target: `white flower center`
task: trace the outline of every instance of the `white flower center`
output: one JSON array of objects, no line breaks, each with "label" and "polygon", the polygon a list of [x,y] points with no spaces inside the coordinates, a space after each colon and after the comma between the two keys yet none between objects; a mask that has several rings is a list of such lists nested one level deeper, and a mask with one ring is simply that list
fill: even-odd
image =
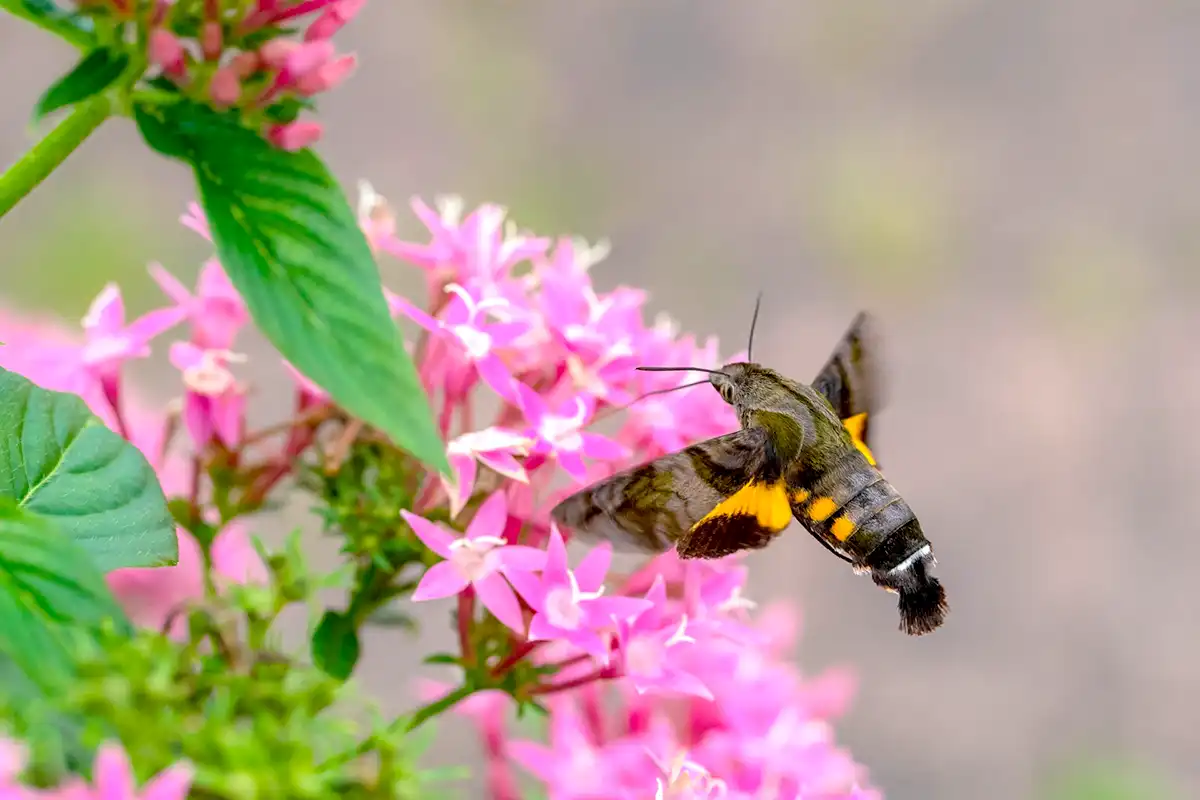
[{"label": "white flower center", "polygon": [[489,334],[466,325],[458,325],[451,328],[452,332],[457,336],[471,358],[477,360],[482,358],[490,352],[492,340]]},{"label": "white flower center", "polygon": [[560,450],[576,451],[582,448],[583,441],[579,429],[586,416],[587,410],[584,401],[580,398],[576,398],[576,413],[570,417],[559,416],[547,414],[541,421],[539,431],[542,437]]},{"label": "white flower center", "polygon": [[661,664],[663,656],[662,648],[655,642],[648,637],[641,636],[633,639],[627,644],[624,655],[624,661],[626,672],[632,675],[651,678],[660,676],[662,672]]},{"label": "white flower center", "polygon": [[483,536],[470,539],[465,537],[456,540],[450,544],[450,560],[463,578],[470,582],[481,580],[494,572],[497,566],[497,556],[494,549],[505,544],[504,540],[498,537]]},{"label": "white flower center", "polygon": [[556,587],[548,592],[545,601],[545,612],[550,623],[556,627],[567,630],[573,630],[579,627],[582,620],[582,612],[571,589],[567,587]]},{"label": "white flower center", "polygon": [[209,350],[202,353],[200,362],[184,370],[182,375],[185,385],[194,393],[212,397],[220,396],[236,387],[236,379],[225,365],[225,361],[245,361],[244,356],[226,351]]}]

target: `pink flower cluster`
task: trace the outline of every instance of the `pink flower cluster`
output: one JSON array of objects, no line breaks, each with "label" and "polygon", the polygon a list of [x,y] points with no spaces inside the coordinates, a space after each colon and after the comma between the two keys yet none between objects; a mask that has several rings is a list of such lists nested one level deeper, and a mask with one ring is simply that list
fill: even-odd
[{"label": "pink flower cluster", "polygon": [[[752,602],[744,596],[747,571],[736,556],[713,562],[683,562],[668,552],[626,576],[613,575],[609,545],[594,547],[572,565],[565,532],[550,523],[548,509],[582,484],[738,426],[733,410],[706,386],[643,396],[695,380],[670,373],[635,371],[642,363],[720,367],[717,343],[680,335],[670,319],[644,323],[645,293],[628,287],[599,291],[590,272],[608,248],[566,238],[552,241],[517,230],[500,206],[484,205],[467,214],[457,199],[411,205],[431,236],[419,244],[397,238],[393,211],[365,183],[361,188],[360,223],[375,253],[391,255],[424,270],[428,297],[423,307],[385,290],[393,312],[419,329],[414,358],[447,443],[450,477],[430,475],[402,521],[440,560],[426,571],[412,597],[417,602],[456,597],[463,660],[473,659],[481,607],[508,630],[508,655],[481,666],[499,678],[522,662],[558,669],[516,693],[549,708],[550,734],[547,744],[511,738],[503,720],[514,698],[495,690],[475,693],[457,707],[477,722],[486,747],[489,791],[496,800],[518,798],[514,766],[537,776],[555,798],[745,798],[878,800],[857,763],[835,744],[829,720],[841,713],[854,688],[844,673],[805,680],[787,660],[793,632],[791,616],[778,611],[751,618]],[[185,388],[180,414],[195,452],[215,447],[235,452],[245,439],[246,387],[237,377],[243,358],[232,348],[249,315],[218,262],[207,262],[193,291],[156,265],[150,272],[173,304],[127,323],[116,287],[106,289],[87,316],[82,343],[51,329],[0,330],[0,363],[48,387],[78,392],[105,422],[139,446],[159,469],[169,494],[187,491],[164,446],[163,422],[134,409],[121,386],[119,364],[147,355],[151,338],[185,322],[189,335],[168,348]],[[109,579],[143,624],[161,623],[164,611],[189,591],[168,580],[144,590],[162,572],[195,573],[194,542],[181,530],[181,565],[167,570],[121,570]],[[231,525],[220,537],[216,569],[232,580],[255,580],[263,565],[247,555],[239,528]],[[298,410],[329,402],[325,393],[292,369]],[[437,508],[477,509],[462,533],[428,519]],[[206,238],[209,230],[194,206],[182,221]],[[616,423],[610,436],[589,428],[607,417]]]},{"label": "pink flower cluster", "polygon": [[119,744],[108,742],[98,750],[93,766],[93,782],[90,786],[79,778],[52,789],[32,789],[18,783],[17,778],[25,766],[28,754],[24,744],[8,739],[0,739],[0,797],[4,800],[186,800],[191,785],[193,773],[191,767],[185,764],[177,764],[161,772],[139,790],[127,754]]},{"label": "pink flower cluster", "polygon": [[[338,85],[354,71],[357,62],[354,54],[338,55],[330,39],[364,6],[366,0],[257,0],[233,4],[207,0],[201,4],[188,4],[167,0],[89,0],[78,3],[83,11],[104,10],[106,20],[143,24],[148,62],[183,93],[220,109],[237,108],[247,112],[266,112],[263,131],[266,138],[281,149],[298,150],[319,140],[323,130],[318,122],[279,118],[269,112],[288,100],[305,101]],[[307,18],[309,22],[300,41],[288,38],[287,29]]]}]

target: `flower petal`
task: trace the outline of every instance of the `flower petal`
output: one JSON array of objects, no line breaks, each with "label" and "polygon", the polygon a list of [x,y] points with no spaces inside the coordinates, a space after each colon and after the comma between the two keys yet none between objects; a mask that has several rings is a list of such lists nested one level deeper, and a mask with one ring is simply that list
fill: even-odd
[{"label": "flower petal", "polygon": [[453,563],[448,561],[442,561],[428,568],[412,595],[412,599],[417,602],[447,597],[456,595],[468,586],[468,582]]},{"label": "flower petal", "polygon": [[507,521],[507,499],[503,491],[496,491],[482,504],[466,530],[466,537],[472,539],[484,536],[502,537]]},{"label": "flower petal", "polygon": [[601,542],[587,553],[575,569],[575,575],[580,588],[583,592],[594,592],[600,589],[611,563],[612,547],[608,542]]},{"label": "flower petal", "polygon": [[512,571],[533,572],[543,570],[547,559],[547,552],[539,549],[522,545],[507,545],[495,551],[502,571],[508,574]]},{"label": "flower petal", "polygon": [[488,353],[475,361],[475,366],[481,379],[503,399],[510,403],[517,404],[519,400],[517,394],[516,381],[501,360],[493,353]]},{"label": "flower petal", "polygon": [[475,590],[480,601],[496,618],[518,634],[524,635],[526,626],[519,603],[511,587],[499,573],[493,573],[473,583]]},{"label": "flower petal", "polygon": [[590,458],[609,461],[624,459],[630,455],[630,451],[623,445],[605,436],[590,432],[581,432],[581,436],[583,443],[581,451]]},{"label": "flower petal", "polygon": [[434,318],[402,296],[389,293],[388,301],[393,314],[401,313],[408,317],[426,330],[436,333],[442,330],[440,323]]},{"label": "flower petal", "polygon": [[135,782],[127,754],[119,743],[106,742],[98,749],[93,766],[93,781],[101,798],[127,798],[135,796]]},{"label": "flower petal", "polygon": [[163,770],[143,787],[139,800],[186,800],[194,775],[194,771],[188,763],[178,763]]},{"label": "flower petal", "polygon": [[431,550],[444,558],[450,558],[450,545],[457,537],[436,524],[429,521],[406,510],[401,510],[400,515],[411,527],[420,540]]}]

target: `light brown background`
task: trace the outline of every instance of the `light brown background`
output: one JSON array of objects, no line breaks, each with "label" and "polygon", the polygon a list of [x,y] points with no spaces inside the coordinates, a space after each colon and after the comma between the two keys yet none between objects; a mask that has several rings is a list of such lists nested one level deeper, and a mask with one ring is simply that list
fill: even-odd
[{"label": "light brown background", "polygon": [[[1200,8],[1182,0],[937,0],[737,4],[712,2],[426,3],[375,0],[339,40],[363,58],[359,75],[322,103],[329,134],[319,148],[347,186],[365,176],[401,206],[409,195],[448,192],[508,204],[518,222],[537,231],[612,238],[614,255],[594,271],[603,288],[629,281],[652,291],[651,311],[668,310],[688,329],[741,347],[755,291],[768,290],[756,351],[762,360],[799,377],[810,378],[856,309],[871,308],[885,325],[891,402],[875,428],[877,454],[934,541],[953,610],[946,629],[920,640],[898,634],[893,599],[855,577],[799,531],[751,564],[756,598],[792,597],[803,607],[806,628],[796,655],[808,672],[839,662],[857,666],[863,687],[839,733],[892,799],[1039,797],[1047,777],[1080,759],[1144,764],[1193,796],[1200,790],[1200,644],[1194,587],[1198,559],[1195,416],[1200,405],[1199,272]],[[143,268],[152,258],[189,277],[207,252],[176,220],[191,192],[186,172],[145,152],[128,122],[112,122],[40,190],[0,224],[0,291],[22,307],[55,309],[76,320],[107,278],[119,277],[137,310],[162,302]],[[0,161],[8,162],[31,142],[27,115],[40,90],[71,63],[70,50],[6,16],[0,21]],[[397,711],[412,701],[404,689],[422,652],[449,641],[444,607],[425,608],[426,631],[417,644],[389,631],[371,635],[361,677]],[[438,745],[438,763],[476,758],[475,740],[452,724]],[[390,263],[385,280],[399,291],[418,287],[415,272]],[[158,396],[170,388],[161,361],[143,372]],[[332,559],[334,543],[314,539],[315,552]],[[268,521],[260,531],[276,539],[284,524]],[[255,412],[264,419],[282,410],[266,401]]]}]

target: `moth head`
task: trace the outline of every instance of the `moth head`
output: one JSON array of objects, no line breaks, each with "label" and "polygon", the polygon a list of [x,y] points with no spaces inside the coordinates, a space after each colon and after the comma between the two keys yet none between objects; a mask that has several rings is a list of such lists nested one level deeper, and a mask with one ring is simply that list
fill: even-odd
[{"label": "moth head", "polygon": [[725,366],[719,371],[714,371],[709,374],[709,381],[726,403],[733,405],[740,385],[749,365],[742,363],[733,363]]}]

